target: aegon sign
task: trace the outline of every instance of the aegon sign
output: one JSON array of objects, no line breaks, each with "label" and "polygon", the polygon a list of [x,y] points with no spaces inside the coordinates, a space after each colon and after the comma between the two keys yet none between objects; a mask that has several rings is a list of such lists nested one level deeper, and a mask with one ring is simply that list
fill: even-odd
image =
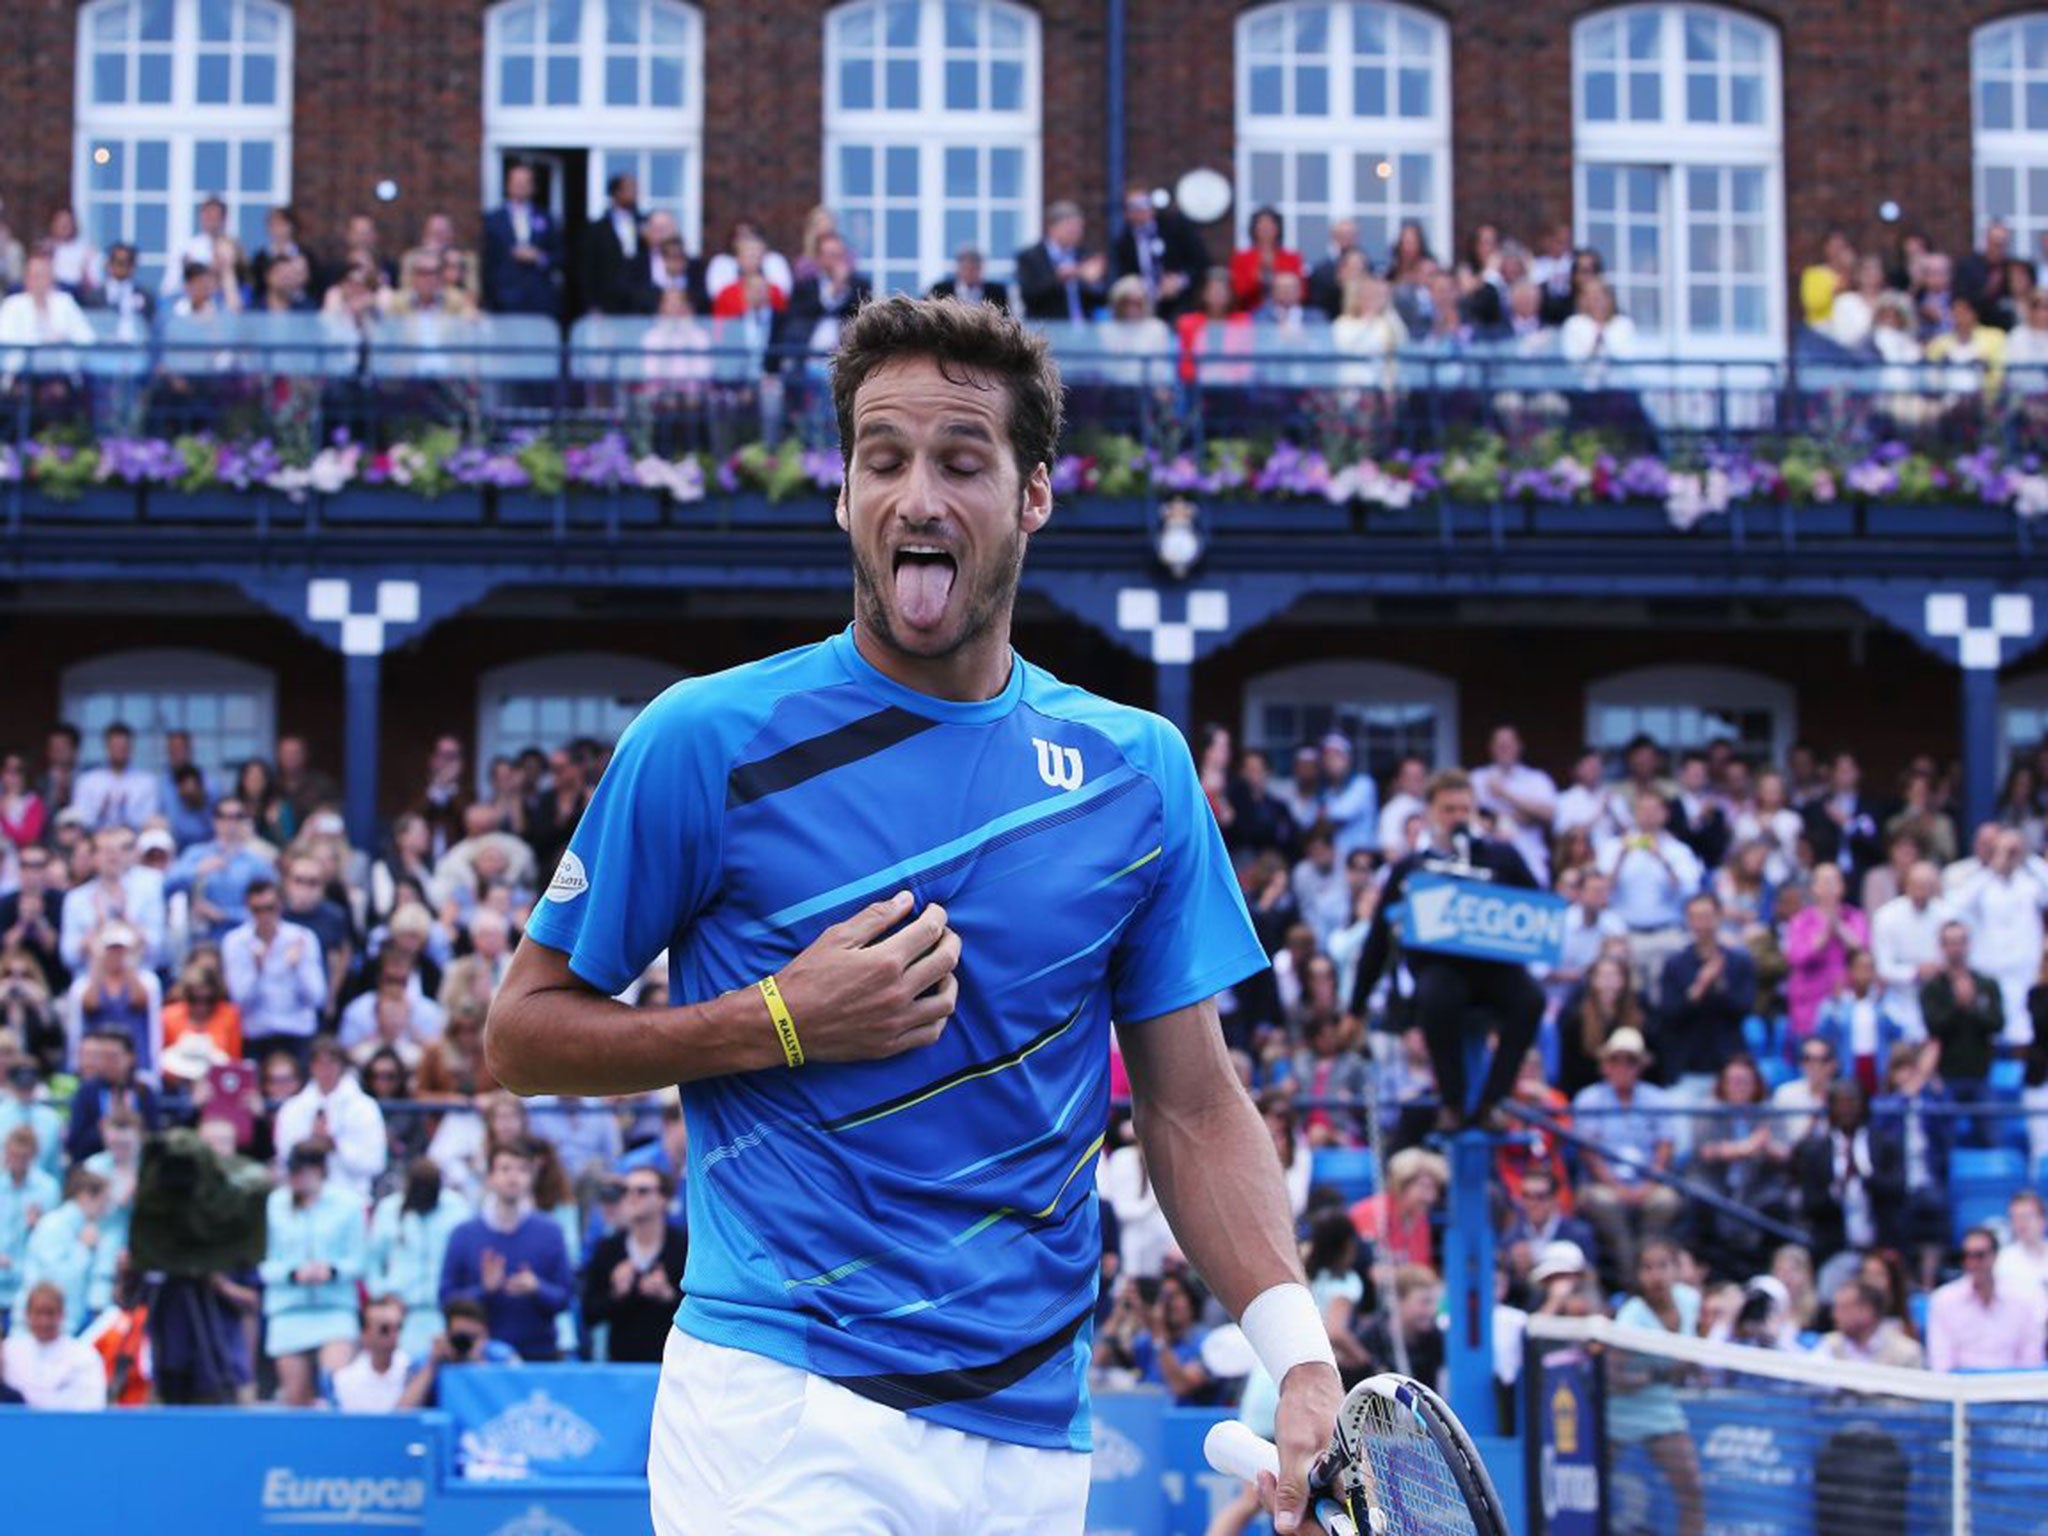
[{"label": "aegon sign", "polygon": [[1545,892],[1419,871],[1408,879],[1399,923],[1402,943],[1410,949],[1506,963],[1555,965],[1561,956],[1569,902]]}]

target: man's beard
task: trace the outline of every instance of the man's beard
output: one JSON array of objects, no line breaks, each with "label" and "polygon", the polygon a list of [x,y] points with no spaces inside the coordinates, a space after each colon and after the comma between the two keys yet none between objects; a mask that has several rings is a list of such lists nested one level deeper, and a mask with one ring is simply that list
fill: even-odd
[{"label": "man's beard", "polygon": [[[927,659],[950,657],[984,635],[1009,613],[1014,601],[1025,553],[1025,538],[1020,527],[1013,525],[1004,544],[991,552],[972,585],[960,593],[963,609],[954,637],[910,643],[898,634],[891,621],[895,570],[878,574],[857,542],[852,545],[856,619],[894,650]],[[968,579],[969,571],[962,565],[956,571],[956,583]]]}]

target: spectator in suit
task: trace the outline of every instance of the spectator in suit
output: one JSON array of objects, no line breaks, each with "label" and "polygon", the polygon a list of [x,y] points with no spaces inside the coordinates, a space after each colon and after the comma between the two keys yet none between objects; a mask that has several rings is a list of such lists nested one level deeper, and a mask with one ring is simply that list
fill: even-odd
[{"label": "spectator in suit", "polygon": [[1112,249],[1115,278],[1135,276],[1142,280],[1151,312],[1170,322],[1197,304],[1200,285],[1208,266],[1208,254],[1199,236],[1174,207],[1158,208],[1149,189],[1134,183],[1125,192],[1125,224]]},{"label": "spectator in suit", "polygon": [[1589,1265],[1597,1253],[1597,1236],[1589,1223],[1569,1213],[1560,1198],[1562,1190],[1555,1175],[1548,1167],[1537,1166],[1525,1172],[1520,1194],[1500,1241],[1515,1278],[1540,1286],[1545,1278],[1531,1273],[1540,1264],[1565,1257],[1550,1250],[1559,1242],[1574,1244],[1581,1269]]},{"label": "spectator in suit", "polygon": [[831,232],[818,237],[815,256],[816,272],[797,280],[779,322],[779,344],[792,358],[807,353],[821,360],[837,347],[840,325],[872,297],[872,282],[856,269],[851,251],[840,235]]},{"label": "spectator in suit", "polygon": [[615,315],[641,312],[640,290],[644,287],[648,248],[642,237],[642,217],[637,204],[637,179],[629,172],[614,174],[607,183],[608,204],[603,214],[589,225],[585,238],[585,264],[588,300],[594,311]]},{"label": "spectator in suit", "polygon": [[1330,225],[1328,252],[1307,273],[1307,301],[1321,310],[1333,320],[1344,310],[1346,286],[1349,279],[1344,269],[1351,253],[1358,252],[1358,274],[1363,275],[1370,270],[1370,263],[1359,243],[1356,219],[1343,218]]},{"label": "spectator in suit", "polygon": [[144,331],[153,324],[156,316],[156,296],[136,279],[137,251],[133,244],[124,241],[113,244],[107,252],[105,282],[91,293],[84,308],[110,312]]},{"label": "spectator in suit", "polygon": [[1284,223],[1278,210],[1263,206],[1252,213],[1249,225],[1249,243],[1235,252],[1229,262],[1236,308],[1255,313],[1279,298],[1275,279],[1279,274],[1290,273],[1300,280],[1295,302],[1299,303],[1305,290],[1306,273],[1300,253],[1284,247]]},{"label": "spectator in suit", "polygon": [[1282,270],[1273,277],[1268,300],[1250,313],[1254,324],[1268,327],[1277,332],[1296,335],[1315,329],[1327,334],[1330,323],[1321,311],[1306,304],[1303,297],[1303,279],[1298,272]]},{"label": "spectator in suit", "polygon": [[1847,878],[1847,890],[1861,892],[1865,873],[1884,859],[1878,806],[1860,793],[1860,765],[1852,752],[1838,752],[1830,764],[1828,783],[1824,792],[1800,808],[1817,863],[1836,863]]},{"label": "spectator in suit", "polygon": [[966,303],[986,303],[1007,314],[1010,308],[1006,284],[985,278],[985,263],[982,251],[971,245],[964,245],[956,253],[953,273],[933,285],[928,296],[936,298],[954,298]]},{"label": "spectator in suit", "polygon": [[1088,252],[1084,246],[1085,222],[1078,204],[1061,200],[1048,207],[1044,239],[1019,251],[1016,258],[1016,280],[1026,319],[1084,323],[1106,300],[1107,261],[1101,252]]},{"label": "spectator in suit", "polygon": [[495,313],[526,313],[553,316],[558,312],[562,241],[561,233],[548,213],[533,202],[534,180],[532,167],[515,163],[506,172],[504,205],[486,215],[482,283],[485,309]]},{"label": "spectator in suit", "polygon": [[1920,1285],[1931,1286],[1948,1247],[1950,1230],[1948,1183],[1955,1134],[1954,1101],[1940,1079],[1941,1048],[1932,1040],[1895,1046],[1888,1063],[1885,1093],[1871,1104],[1870,1153],[1878,1244],[1916,1258]]},{"label": "spectator in suit", "polygon": [[[1940,931],[1942,970],[1921,987],[1922,1015],[1929,1040],[1937,1045],[1941,1080],[1958,1103],[1979,1104],[1988,1098],[1988,1078],[2005,1017],[1997,981],[1971,966],[1971,930],[1961,921],[1949,921]],[[1987,1126],[1975,1125],[1977,1143],[1984,1144]]]},{"label": "spectator in suit", "polygon": [[673,290],[686,294],[692,314],[708,311],[709,303],[698,266],[690,260],[672,215],[659,210],[648,216],[641,231],[640,254],[631,274],[633,313],[658,314],[663,294]]},{"label": "spectator in suit", "polygon": [[1659,1051],[1670,1085],[1686,1096],[1703,1099],[1712,1089],[1717,1071],[1745,1049],[1743,1026],[1757,993],[1754,962],[1745,950],[1725,945],[1720,940],[1721,910],[1717,896],[1702,891],[1687,899],[1683,915],[1691,942],[1663,962],[1659,994]]},{"label": "spectator in suit", "polygon": [[667,1209],[674,1190],[674,1179],[656,1167],[637,1167],[621,1175],[622,1225],[598,1242],[588,1263],[583,1282],[583,1316],[586,1326],[608,1325],[607,1358],[612,1361],[660,1361],[680,1297],[688,1246],[686,1231],[668,1221]]}]

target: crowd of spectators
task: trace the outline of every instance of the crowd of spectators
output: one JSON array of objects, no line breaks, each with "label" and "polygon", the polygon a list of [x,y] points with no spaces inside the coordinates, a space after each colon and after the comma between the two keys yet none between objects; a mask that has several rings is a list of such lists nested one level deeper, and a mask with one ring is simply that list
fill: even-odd
[{"label": "crowd of spectators", "polygon": [[[1338,1359],[1351,1377],[1395,1364],[1387,1331],[1437,1299],[1448,1171],[1431,1146],[1438,1120],[1429,1058],[1400,967],[1363,995],[1354,980],[1385,872],[1416,843],[1435,784],[1470,780],[1483,835],[1509,842],[1568,907],[1560,962],[1535,969],[1548,1007],[1495,1135],[1502,1379],[1515,1374],[1522,1312],[1611,1313],[1631,1295],[1683,1331],[1870,1361],[1951,1369],[2042,1364],[2048,1339],[2048,1250],[2037,1192],[2017,1177],[1994,1195],[2004,1219],[1964,1231],[1951,1172],[1963,1148],[2023,1148],[2030,1169],[2048,1149],[2048,878],[2038,757],[2018,757],[1993,822],[1959,827],[1953,768],[1923,755],[1880,789],[1853,754],[1794,747],[1784,764],[1749,761],[1725,741],[1672,755],[1641,737],[1613,757],[1588,748],[1560,780],[1525,760],[1520,733],[1506,724],[1490,734],[1485,760],[1453,776],[1412,755],[1375,777],[1340,733],[1273,763],[1211,726],[1197,748],[1202,777],[1273,969],[1222,997],[1223,1024],[1245,1085],[1266,1112]],[[1166,1367],[1150,1338],[1196,1360],[1213,1305],[1185,1324],[1158,1307],[1158,1281],[1186,1274],[1133,1141],[1113,1133],[1100,1170],[1109,1237],[1097,1362],[1109,1379],[1159,1381],[1189,1401],[1213,1401],[1229,1385]],[[1377,1192],[1361,1199],[1339,1187],[1369,1154],[1375,1117],[1386,1162]]]},{"label": "crowd of spectators", "polygon": [[[212,782],[181,732],[162,742],[162,770],[139,768],[132,731],[113,724],[88,768],[70,726],[50,731],[41,760],[0,756],[0,1327],[8,1336],[0,1382],[33,1405],[250,1401],[377,1410],[434,1403],[437,1371],[481,1360],[658,1359],[685,1273],[683,1120],[674,1093],[608,1102],[515,1098],[495,1084],[481,1045],[485,1017],[537,889],[571,837],[609,750],[587,739],[493,763],[479,795],[454,737],[436,742],[417,799],[376,851],[351,848],[338,813],[339,791],[298,738]],[[272,1177],[262,1262],[192,1276],[143,1272],[130,1261],[131,1227],[148,1139],[190,1125],[215,1157],[254,1161]],[[665,971],[634,988],[634,1002],[661,1004]]]}]

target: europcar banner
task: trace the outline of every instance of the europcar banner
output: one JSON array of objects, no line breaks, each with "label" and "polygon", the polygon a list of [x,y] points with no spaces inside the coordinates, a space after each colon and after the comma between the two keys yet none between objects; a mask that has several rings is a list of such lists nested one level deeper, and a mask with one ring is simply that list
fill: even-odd
[{"label": "europcar banner", "polygon": [[1427,872],[1417,872],[1408,879],[1397,927],[1405,948],[1466,958],[1522,964],[1556,965],[1561,957],[1570,902],[1546,892]]}]

